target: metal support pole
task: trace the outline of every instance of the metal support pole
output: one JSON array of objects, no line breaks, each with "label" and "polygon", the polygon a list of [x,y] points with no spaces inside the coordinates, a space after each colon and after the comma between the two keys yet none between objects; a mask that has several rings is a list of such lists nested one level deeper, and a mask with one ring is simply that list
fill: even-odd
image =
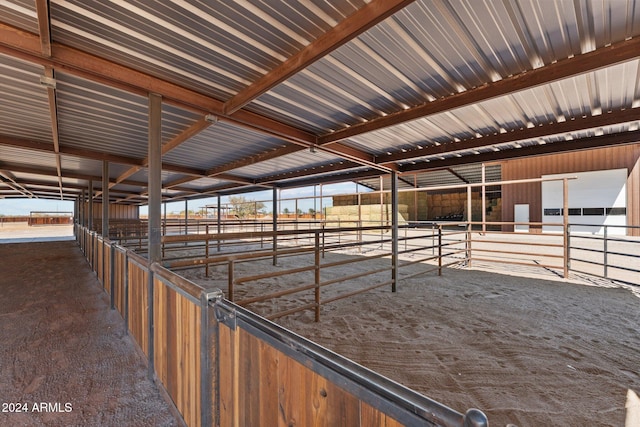
[{"label": "metal support pole", "polygon": [[485,165],[486,164],[482,163],[481,168],[481,173],[482,185],[481,189],[482,207],[482,234],[486,233],[486,184],[485,186],[486,174]]},{"label": "metal support pole", "polygon": [[103,159],[102,182],[102,234],[103,238],[109,238],[109,162]]},{"label": "metal support pole", "polygon": [[604,227],[604,239],[603,246],[604,244],[603,251],[603,257],[604,277],[608,279],[608,228],[605,224]]},{"label": "metal support pole", "polygon": [[392,232],[392,292],[396,292],[398,276],[398,241],[398,180],[396,171],[391,171],[391,204]]},{"label": "metal support pole", "polygon": [[149,263],[148,286],[148,315],[149,335],[148,339],[149,375],[153,378],[154,368],[154,309],[153,305],[154,289],[154,277],[151,267],[154,262],[161,262],[162,257],[161,236],[161,222],[162,184],[161,180],[162,160],[162,99],[161,95],[150,93],[149,98],[148,167],[148,193],[149,197],[148,214],[148,255]]},{"label": "metal support pole", "polygon": [[93,227],[93,181],[89,179],[88,194],[88,211],[87,228],[91,231]]},{"label": "metal support pole", "polygon": [[564,237],[563,241],[564,253],[564,266],[563,277],[568,279],[569,275],[569,249],[568,245],[569,241],[568,213],[568,199],[569,195],[568,186],[568,179],[564,177],[563,182],[563,225]]},{"label": "metal support pole", "polygon": [[[188,235],[188,200],[185,199],[185,214],[184,218],[185,222],[185,236]],[[188,242],[185,242],[185,247],[187,243]]]},{"label": "metal support pole", "polygon": [[466,252],[467,264],[467,268],[471,268],[471,248],[472,226],[472,195],[471,186],[467,186],[467,223],[466,246],[467,250]]},{"label": "metal support pole", "polygon": [[273,239],[272,243],[273,257],[273,266],[277,265],[277,240],[278,218],[278,190],[275,186],[273,189],[273,201],[272,199],[273,206],[273,220],[272,227],[273,235],[272,239]]},{"label": "metal support pole", "polygon": [[[221,197],[219,194],[217,197],[217,234],[220,235],[221,233]],[[219,236],[218,235],[217,246],[217,250],[219,253],[221,249]]]},{"label": "metal support pole", "polygon": [[111,309],[114,310],[115,308],[115,297],[114,293],[115,289],[115,250],[116,250],[112,242],[109,249],[110,263],[110,299]]},{"label": "metal support pole", "polygon": [[320,255],[320,235],[318,231],[315,232],[314,257],[315,268],[314,271],[315,295],[315,322],[320,322],[320,313],[321,303],[320,299],[321,295],[320,288],[320,264],[321,260]]}]

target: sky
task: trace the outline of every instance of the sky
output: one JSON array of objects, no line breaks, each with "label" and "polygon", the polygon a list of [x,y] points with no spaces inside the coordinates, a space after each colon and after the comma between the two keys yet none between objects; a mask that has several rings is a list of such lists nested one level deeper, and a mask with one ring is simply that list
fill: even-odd
[{"label": "sky", "polygon": [[28,216],[31,211],[42,211],[65,212],[74,212],[74,202],[72,201],[51,200],[43,199],[26,199],[0,199],[0,215],[9,216]]},{"label": "sky", "polygon": [[[0,215],[11,216],[28,216],[31,211],[74,212],[74,203],[69,201],[38,199],[0,199]],[[353,182],[323,185],[323,196],[329,196],[337,194],[349,194],[357,191],[365,192],[370,190],[362,186],[356,186]],[[310,197],[314,195],[314,187],[303,187],[305,188],[286,189],[281,191],[281,198]],[[258,192],[241,195],[249,200],[267,201],[267,210],[271,210],[270,201],[272,197],[272,190],[266,190]],[[188,201],[188,209],[196,212],[206,205],[217,205],[217,197]],[[184,210],[184,201],[167,203],[167,213],[173,212],[178,213]],[[314,207],[312,199],[299,202],[298,208],[305,212]],[[282,202],[281,209],[287,208],[293,213],[295,204],[292,200],[292,202]],[[147,215],[148,209],[144,206],[140,208],[140,214]],[[330,201],[326,199],[322,202],[324,207],[330,206]],[[222,203],[226,202],[228,198],[222,197]],[[319,189],[316,185],[315,190],[319,196]],[[319,200],[314,208],[319,209]]]}]

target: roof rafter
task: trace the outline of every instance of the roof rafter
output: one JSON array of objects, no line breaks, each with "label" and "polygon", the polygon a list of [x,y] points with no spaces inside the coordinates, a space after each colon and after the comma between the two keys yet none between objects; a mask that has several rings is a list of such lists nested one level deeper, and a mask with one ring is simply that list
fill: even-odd
[{"label": "roof rafter", "polygon": [[393,113],[345,128],[319,137],[318,142],[319,146],[329,145],[348,138],[399,124],[497,97],[524,90],[573,76],[590,72],[608,66],[640,57],[640,36],[625,41],[600,48],[593,51],[566,59],[494,82],[443,98],[421,104],[415,107]]},{"label": "roof rafter", "polygon": [[430,161],[407,165],[401,168],[402,172],[416,172],[437,169],[443,169],[458,165],[475,163],[488,162],[523,157],[535,156],[573,151],[602,148],[611,146],[637,143],[640,139],[640,131],[631,131],[621,133],[609,134],[579,138],[562,142],[557,142],[495,152],[464,156]]},{"label": "roof rafter", "polygon": [[[135,158],[124,156],[110,154],[86,149],[82,149],[68,146],[60,145],[58,154],[75,157],[103,161],[107,161],[111,163],[115,163],[139,166],[143,165],[144,159]],[[33,140],[11,137],[0,135],[0,145],[24,148],[29,150],[55,153],[51,144]],[[163,163],[163,169],[168,171],[202,177],[207,177],[204,170],[177,165]]]},{"label": "roof rafter", "polygon": [[462,141],[424,147],[411,150],[378,156],[377,161],[382,164],[409,160],[431,155],[435,155],[462,150],[467,150],[550,136],[575,132],[582,130],[603,127],[640,120],[640,108],[635,108],[604,113],[596,116],[572,118],[564,122],[558,122],[504,133],[500,133]]},{"label": "roof rafter", "polygon": [[[179,107],[206,114],[214,114],[220,120],[261,133],[281,138],[288,142],[298,145],[298,151],[309,147],[316,146],[317,136],[308,132],[244,109],[237,110],[232,116],[224,113],[224,105],[222,101],[150,75],[62,44],[51,42],[52,55],[48,57],[41,54],[39,36],[0,22],[0,52],[35,63],[130,92],[145,96],[149,93],[158,93],[163,96],[163,101]],[[372,156],[356,149],[337,143],[330,148],[318,147],[333,154],[370,166],[389,171],[388,166],[378,165],[370,160]]]}]

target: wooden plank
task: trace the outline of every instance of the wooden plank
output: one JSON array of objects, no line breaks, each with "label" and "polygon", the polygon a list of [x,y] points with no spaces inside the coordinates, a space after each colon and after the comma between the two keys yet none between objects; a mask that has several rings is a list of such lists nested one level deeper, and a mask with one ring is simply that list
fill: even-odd
[{"label": "wooden plank", "polygon": [[219,327],[219,374],[218,372],[220,388],[219,392],[220,406],[219,410],[220,416],[220,426],[235,426],[234,422],[234,413],[235,411],[233,398],[234,394],[234,381],[233,376],[234,368],[233,361],[234,357],[233,340],[234,331],[220,322]]},{"label": "wooden plank", "polygon": [[369,405],[363,402],[360,402],[361,409],[361,426],[382,427],[401,427],[404,425],[390,417]]}]

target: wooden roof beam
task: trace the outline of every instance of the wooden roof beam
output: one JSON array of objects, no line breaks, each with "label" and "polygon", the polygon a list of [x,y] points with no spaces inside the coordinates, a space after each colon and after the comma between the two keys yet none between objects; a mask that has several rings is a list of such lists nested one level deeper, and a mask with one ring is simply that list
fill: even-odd
[{"label": "wooden roof beam", "polygon": [[457,151],[468,150],[545,137],[576,132],[584,130],[610,126],[640,120],[640,108],[635,108],[604,113],[596,116],[572,118],[564,122],[555,123],[503,133],[499,133],[457,142],[428,146],[422,148],[378,156],[377,161],[383,164],[415,159],[426,156],[437,155]]},{"label": "wooden roof beam", "polygon": [[[317,145],[317,136],[308,132],[244,109],[238,110],[231,115],[225,114],[222,101],[150,75],[62,44],[51,42],[52,56],[47,58],[40,51],[40,38],[36,35],[0,22],[0,52],[15,57],[55,69],[93,81],[143,96],[151,92],[161,94],[164,102],[199,113],[216,115],[219,120],[260,133],[276,137],[297,145],[297,151]],[[371,155],[341,144],[333,144],[330,152],[341,157],[359,162],[365,165],[380,168],[389,172],[389,167],[370,161]],[[328,152],[330,147],[319,147]],[[290,152],[288,147],[282,152]]]},{"label": "wooden roof beam", "polygon": [[573,151],[603,148],[611,146],[630,144],[637,143],[640,139],[640,131],[630,131],[613,134],[607,134],[599,136],[593,136],[565,141],[507,150],[503,150],[496,152],[477,154],[418,163],[405,166],[401,168],[401,172],[419,172],[437,169],[443,169],[458,165],[487,162],[516,158],[561,153]]},{"label": "wooden roof beam", "polygon": [[415,0],[374,0],[369,3],[342,21],[281,64],[238,93],[224,104],[223,111],[225,115],[231,115],[266,92],[333,51],[406,6]]},{"label": "wooden roof beam", "polygon": [[319,137],[318,144],[322,146],[335,143],[344,139],[447,111],[546,84],[566,78],[586,73],[622,62],[631,60],[640,56],[640,36],[607,46],[532,70],[508,77],[498,81],[474,88],[404,110],[348,127]]}]

